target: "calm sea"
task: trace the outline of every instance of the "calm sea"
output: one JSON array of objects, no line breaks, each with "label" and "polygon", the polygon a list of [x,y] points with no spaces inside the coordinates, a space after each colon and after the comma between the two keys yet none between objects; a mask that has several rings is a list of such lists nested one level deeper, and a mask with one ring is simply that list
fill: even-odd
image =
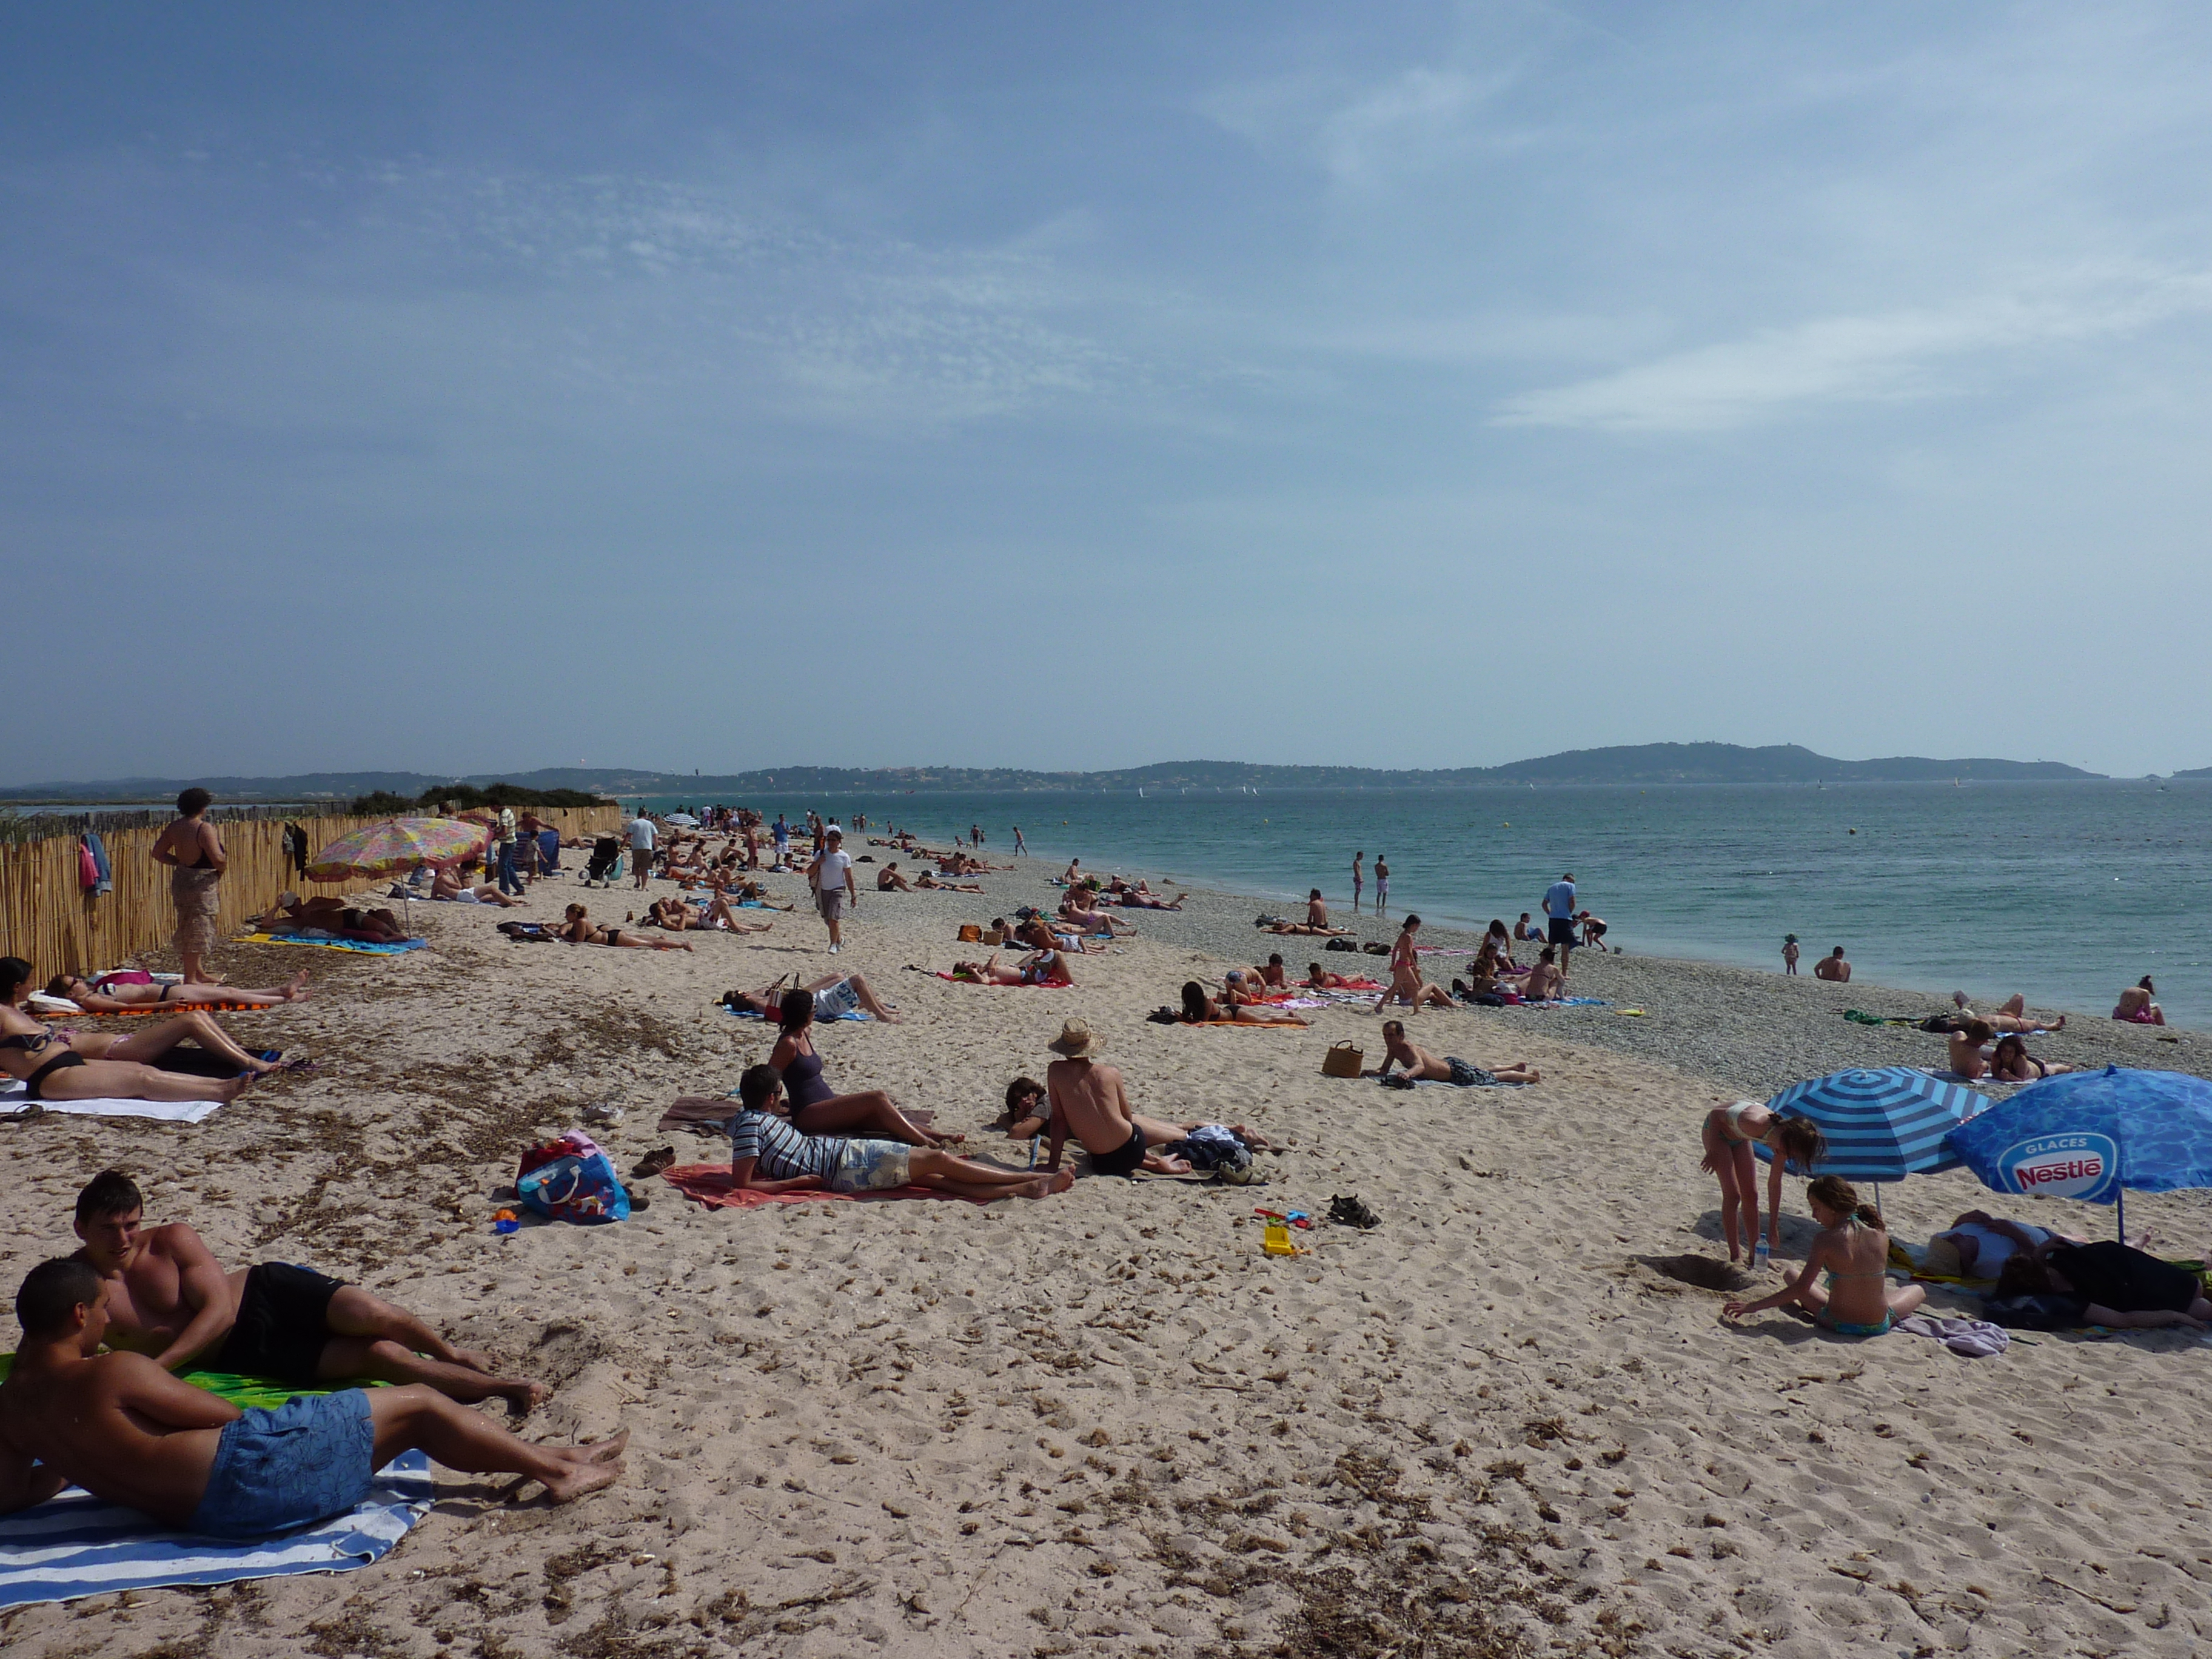
[{"label": "calm sea", "polygon": [[1778,968],[1784,933],[1800,935],[1804,968],[1840,942],[1863,979],[1992,1000],[2020,989],[2037,1006],[2107,1012],[2121,988],[2149,973],[2173,1024],[2212,1026],[2212,784],[2108,783],[1633,787],[1111,795],[919,795],[746,803],[798,817],[805,807],[908,825],[935,843],[980,822],[995,854],[1009,852],[1015,823],[1041,860],[1081,856],[1087,868],[1168,875],[1289,905],[1318,884],[1333,905],[1348,904],[1352,853],[1376,856],[1388,856],[1393,911],[1466,927],[1534,911],[1548,883],[1571,868],[1583,899],[1629,951]]}]

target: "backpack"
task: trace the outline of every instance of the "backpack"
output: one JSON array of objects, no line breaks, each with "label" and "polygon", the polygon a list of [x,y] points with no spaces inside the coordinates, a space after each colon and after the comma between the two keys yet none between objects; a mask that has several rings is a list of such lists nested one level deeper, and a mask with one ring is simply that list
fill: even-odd
[{"label": "backpack", "polygon": [[628,1219],[631,1203],[610,1158],[586,1134],[573,1130],[548,1144],[530,1149],[522,1155],[516,1181],[518,1199],[531,1208],[551,1218],[586,1224]]},{"label": "backpack", "polygon": [[1358,952],[1360,947],[1355,941],[1343,938],[1330,938],[1323,947],[1326,951],[1339,951]]}]

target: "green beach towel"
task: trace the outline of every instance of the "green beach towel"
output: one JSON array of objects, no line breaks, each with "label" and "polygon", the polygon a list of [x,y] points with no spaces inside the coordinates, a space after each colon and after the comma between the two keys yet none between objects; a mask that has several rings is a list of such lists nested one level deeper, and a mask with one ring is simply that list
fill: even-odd
[{"label": "green beach towel", "polygon": [[[356,1388],[378,1388],[386,1385],[374,1379],[334,1381],[325,1386],[292,1387],[269,1379],[189,1366],[176,1374],[182,1380],[213,1394],[244,1409],[274,1407],[296,1396],[336,1393]],[[0,1354],[0,1382],[3,1382],[12,1367],[13,1352]]]}]

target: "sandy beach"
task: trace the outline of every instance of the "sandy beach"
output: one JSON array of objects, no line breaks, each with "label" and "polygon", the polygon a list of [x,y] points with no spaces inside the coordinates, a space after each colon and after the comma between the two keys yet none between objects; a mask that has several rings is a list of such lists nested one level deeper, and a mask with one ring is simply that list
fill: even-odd
[{"label": "sandy beach", "polygon": [[[0,1616],[0,1640],[15,1655],[786,1655],[2185,1654],[2212,1628],[2212,1534],[2193,1468],[2208,1353],[2190,1333],[2034,1336],[1979,1361],[1903,1334],[1852,1342],[1770,1313],[1731,1328],[1686,1255],[1724,1271],[1715,1182],[1698,1170],[1700,1113],[1847,1064],[1941,1064],[1940,1037],[1845,1022],[1843,1009],[1918,1015],[1948,1000],[1689,963],[1577,954],[1571,988],[1606,1007],[1423,1012],[1415,1040],[1482,1066],[1533,1060],[1546,1079],[1530,1089],[1391,1091],[1320,1075],[1323,1051],[1347,1037],[1380,1060],[1379,1022],[1362,1007],[1316,1009],[1310,1030],[1167,1028],[1144,1017],[1227,962],[1381,965],[1255,931],[1254,900],[1200,892],[1181,914],[1129,912],[1137,936],[1075,963],[1073,988],[985,989],[933,977],[963,955],[956,927],[1058,898],[1036,860],[969,894],[864,895],[839,957],[804,910],[759,937],[700,936],[691,955],[510,943],[492,930],[503,914],[556,918],[574,878],[539,885],[526,911],[417,906],[433,948],[397,958],[233,945],[216,963],[246,984],[315,969],[313,1001],[224,1019],[243,1041],[315,1057],[318,1067],[260,1084],[198,1127],[57,1115],[1,1124],[15,1214],[0,1276],[70,1249],[70,1202],[88,1176],[119,1166],[147,1189],[149,1221],[188,1219],[226,1261],[296,1261],[369,1285],[556,1386],[526,1435],[634,1435],[627,1481],[568,1509],[445,1472],[437,1508],[381,1563],[343,1575],[82,1599]],[[837,1088],[884,1088],[986,1158],[1022,1168],[1030,1148],[989,1132],[1010,1077],[1042,1074],[1063,1018],[1087,1018],[1146,1114],[1249,1125],[1274,1141],[1264,1188],[1090,1178],[1042,1202],[820,1202],[710,1212],[647,1180],[648,1210],[618,1225],[491,1227],[520,1152],[611,1102],[624,1120],[594,1134],[624,1168],[665,1144],[685,1163],[726,1157],[719,1137],[654,1130],[675,1097],[727,1091],[772,1034],[715,1006],[726,989],[860,970],[904,1022],[830,1024],[817,1040]],[[2075,1013],[2044,1056],[2207,1071],[2206,1039]],[[1962,1171],[1884,1189],[1893,1237],[1914,1242],[1992,1196]],[[1316,1227],[1295,1260],[1262,1255],[1255,1206],[1325,1212],[1338,1193],[1365,1199],[1381,1228]],[[2212,1246],[2212,1199],[2131,1194],[2127,1218],[2172,1255]],[[2109,1209],[2026,1200],[2002,1213],[2110,1237]],[[1775,1289],[1814,1231],[1793,1180],[1776,1269],[1743,1288]],[[586,896],[605,921],[641,908],[628,886]],[[1962,987],[1987,1008],[2012,987]]]}]

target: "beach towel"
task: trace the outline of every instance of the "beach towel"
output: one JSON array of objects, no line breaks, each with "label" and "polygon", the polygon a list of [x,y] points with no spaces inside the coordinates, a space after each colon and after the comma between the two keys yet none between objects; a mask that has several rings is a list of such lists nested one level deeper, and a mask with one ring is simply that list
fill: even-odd
[{"label": "beach towel", "polygon": [[111,863],[100,835],[96,831],[87,831],[83,839],[94,862],[95,876],[93,890],[96,896],[112,891],[113,884]]},{"label": "beach towel", "polygon": [[11,1079],[0,1087],[0,1118],[36,1115],[40,1111],[65,1115],[109,1117],[132,1117],[197,1125],[213,1115],[223,1103],[212,1101],[161,1102],[106,1097],[68,1100],[44,1099],[32,1102],[23,1082]]},{"label": "beach towel", "polygon": [[[420,1451],[408,1451],[378,1473],[368,1498],[347,1513],[260,1543],[218,1540],[171,1529],[138,1511],[108,1504],[73,1486],[39,1506],[0,1518],[0,1608],[120,1590],[222,1583],[302,1572],[345,1571],[380,1559],[431,1505],[435,1492],[429,1460]],[[275,1407],[296,1395],[384,1385],[366,1380],[298,1389],[264,1379],[187,1368],[179,1376],[244,1408]],[[0,1354],[0,1377],[4,1377],[14,1356]]]},{"label": "beach towel", "polygon": [[347,1571],[380,1559],[429,1508],[436,1494],[429,1461],[421,1451],[410,1450],[379,1472],[363,1503],[344,1514],[258,1543],[219,1540],[168,1528],[141,1512],[103,1502],[75,1486],[36,1507],[0,1518],[0,1608],[117,1591],[183,1585],[212,1585],[295,1573]]},{"label": "beach towel", "polygon": [[[1072,980],[1048,980],[1033,982],[1031,986],[997,986],[991,988],[1067,988],[1072,987]],[[962,978],[950,972],[938,971],[933,975],[947,981],[965,984],[981,984],[981,981]]]},{"label": "beach towel", "polygon": [[924,1187],[908,1186],[878,1191],[847,1194],[817,1190],[771,1194],[732,1187],[727,1164],[680,1164],[663,1171],[661,1177],[684,1194],[710,1208],[744,1207],[819,1201],[866,1201],[902,1199],[951,1199],[981,1205],[996,1200],[963,1198]]},{"label": "beach towel", "polygon": [[253,1002],[200,1001],[149,1005],[126,1009],[96,1012],[87,1010],[71,1001],[34,994],[31,1000],[33,1013],[48,1012],[84,1018],[132,1018],[197,1011],[232,1012],[258,1012],[289,1005]]},{"label": "beach towel", "polygon": [[360,953],[395,955],[427,947],[428,940],[418,938],[398,943],[374,943],[346,939],[319,933],[295,934],[276,934],[252,933],[240,936],[233,942],[310,946]]},{"label": "beach towel", "polygon": [[[737,1018],[758,1021],[767,1019],[767,1015],[752,1011],[731,1007],[726,1005],[720,1005],[725,1012]],[[854,1008],[836,1016],[836,1019],[856,1022],[867,1022],[872,1018],[862,1011]],[[939,975],[945,978],[951,975]]]},{"label": "beach towel", "polygon": [[1916,1313],[1897,1320],[1893,1328],[1899,1332],[1938,1340],[1951,1352],[1967,1358],[1990,1357],[2005,1352],[2011,1344],[2011,1336],[2002,1327],[1984,1321],[1966,1318],[1947,1319]]}]

